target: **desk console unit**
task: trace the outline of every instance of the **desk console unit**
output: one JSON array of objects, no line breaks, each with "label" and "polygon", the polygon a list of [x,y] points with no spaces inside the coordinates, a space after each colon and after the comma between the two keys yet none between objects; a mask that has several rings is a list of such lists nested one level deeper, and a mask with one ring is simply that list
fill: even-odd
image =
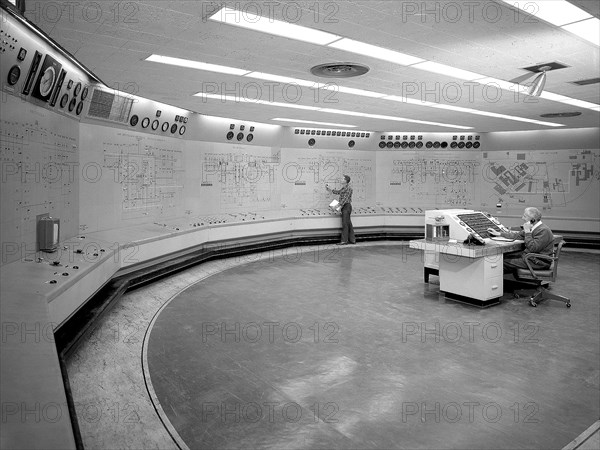
[{"label": "desk console unit", "polygon": [[[501,231],[509,231],[497,219],[487,213],[470,210],[455,209],[453,210],[428,210],[425,214],[425,239],[410,241],[410,247],[424,251],[424,281],[428,282],[430,274],[438,275],[440,279],[440,290],[448,298],[483,307],[498,304],[503,292],[503,253],[522,249],[523,241],[504,242],[493,240],[487,231],[488,227]],[[471,236],[479,245],[469,245],[462,242]]]}]

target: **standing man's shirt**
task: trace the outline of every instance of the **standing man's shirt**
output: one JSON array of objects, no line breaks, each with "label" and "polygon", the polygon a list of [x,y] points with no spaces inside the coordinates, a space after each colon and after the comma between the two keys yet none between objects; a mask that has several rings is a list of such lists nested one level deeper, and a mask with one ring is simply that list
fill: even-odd
[{"label": "standing man's shirt", "polygon": [[352,188],[348,185],[345,186],[338,190],[334,189],[331,191],[333,194],[340,195],[339,204],[340,202],[340,208],[342,208],[347,204],[351,204],[352,200]]}]

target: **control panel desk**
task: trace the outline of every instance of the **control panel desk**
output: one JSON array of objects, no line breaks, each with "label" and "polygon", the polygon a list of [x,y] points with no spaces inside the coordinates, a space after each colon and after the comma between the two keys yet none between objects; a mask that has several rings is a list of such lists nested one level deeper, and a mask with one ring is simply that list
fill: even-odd
[{"label": "control panel desk", "polygon": [[439,265],[440,291],[448,298],[482,307],[492,306],[498,303],[503,294],[503,254],[508,252],[517,251],[523,248],[523,241],[503,242],[491,242],[481,246],[467,245],[461,243],[435,242],[423,239],[409,241],[409,247],[425,251],[424,262],[436,261]]}]

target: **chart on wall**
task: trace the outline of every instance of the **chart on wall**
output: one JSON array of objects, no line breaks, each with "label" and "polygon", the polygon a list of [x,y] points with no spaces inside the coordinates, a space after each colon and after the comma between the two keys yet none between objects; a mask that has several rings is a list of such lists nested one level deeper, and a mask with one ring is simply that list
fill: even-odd
[{"label": "chart on wall", "polygon": [[353,206],[366,206],[375,204],[375,176],[376,160],[374,152],[360,151],[300,149],[287,148],[282,150],[282,158],[280,170],[282,183],[281,194],[281,207],[289,209],[318,208],[326,208],[334,197],[325,190],[326,182],[334,189],[339,189],[342,185],[341,180],[344,174],[350,176],[353,190]]},{"label": "chart on wall", "polygon": [[180,216],[183,212],[183,182],[184,166],[182,141],[177,139],[115,129],[102,126],[82,124],[81,153],[82,176],[81,185],[82,198],[92,200],[81,207],[81,231],[111,228],[145,222],[154,219],[165,219]]},{"label": "chart on wall", "polygon": [[278,173],[280,157],[279,150],[267,147],[220,143],[190,142],[186,153],[186,167],[190,169],[186,173],[186,187],[185,192],[187,213],[192,215],[226,213],[235,215],[275,209],[279,202],[279,187]]},{"label": "chart on wall", "polygon": [[406,207],[417,206],[423,208],[469,208],[478,203],[478,191],[476,185],[476,181],[479,176],[481,161],[480,153],[470,152],[430,151],[421,151],[380,152],[377,156],[378,179],[377,188],[377,201],[380,206],[397,206]]},{"label": "chart on wall", "polygon": [[481,205],[485,208],[492,208],[501,205],[503,210],[522,210],[524,206],[537,205],[555,215],[567,217],[588,217],[597,218],[600,214],[600,204],[597,199],[600,188],[600,150],[576,150],[532,151],[483,152],[481,176]]},{"label": "chart on wall", "polygon": [[2,165],[2,187],[1,218],[2,242],[5,247],[10,245],[25,246],[27,251],[35,251],[36,219],[38,215],[47,214],[60,220],[60,239],[76,235],[78,226],[78,198],[77,185],[79,176],[78,155],[79,139],[78,122],[6,94],[3,99],[0,116],[0,161]]}]

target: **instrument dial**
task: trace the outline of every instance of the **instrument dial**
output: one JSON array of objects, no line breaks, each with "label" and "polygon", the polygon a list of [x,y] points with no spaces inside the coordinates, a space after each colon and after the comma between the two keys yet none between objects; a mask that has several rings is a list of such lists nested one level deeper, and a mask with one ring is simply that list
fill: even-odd
[{"label": "instrument dial", "polygon": [[44,98],[49,95],[51,90],[53,86],[56,75],[54,67],[50,66],[46,68],[46,69],[40,81],[39,87],[40,93]]}]

